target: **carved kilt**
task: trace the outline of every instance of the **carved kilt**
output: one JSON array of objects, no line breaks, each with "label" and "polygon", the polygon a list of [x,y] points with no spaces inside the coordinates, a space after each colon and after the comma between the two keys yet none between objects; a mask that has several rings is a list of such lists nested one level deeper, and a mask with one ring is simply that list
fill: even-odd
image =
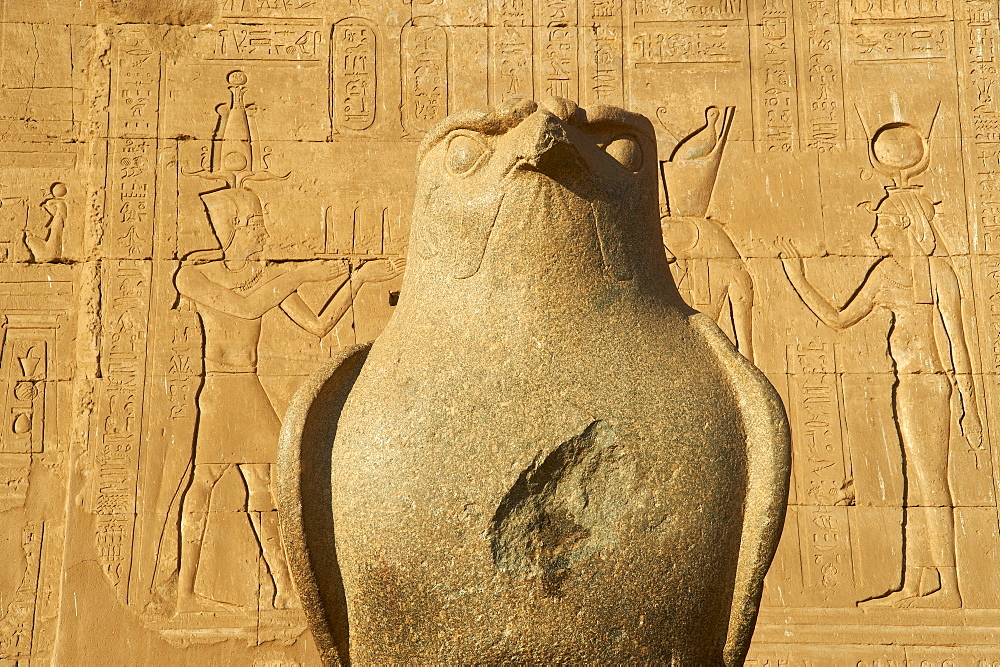
[{"label": "carved kilt", "polygon": [[208,372],[198,399],[199,417],[195,448],[195,464],[216,464],[275,463],[280,422],[255,372]]}]

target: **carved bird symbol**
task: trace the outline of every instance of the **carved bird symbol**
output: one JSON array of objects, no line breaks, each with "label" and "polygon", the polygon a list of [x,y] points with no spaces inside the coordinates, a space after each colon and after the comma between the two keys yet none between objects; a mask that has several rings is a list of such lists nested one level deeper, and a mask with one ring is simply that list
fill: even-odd
[{"label": "carved bird symbol", "polygon": [[719,132],[717,122],[720,116],[720,110],[714,106],[708,106],[705,112],[706,123],[678,143],[671,156],[671,161],[699,159],[708,155],[717,147],[719,139]]}]

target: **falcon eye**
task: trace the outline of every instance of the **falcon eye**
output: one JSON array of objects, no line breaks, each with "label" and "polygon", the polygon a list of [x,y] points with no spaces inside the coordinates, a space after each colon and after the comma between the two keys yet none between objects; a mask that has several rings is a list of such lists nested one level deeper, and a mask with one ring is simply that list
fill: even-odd
[{"label": "falcon eye", "polygon": [[637,172],[642,165],[642,152],[639,144],[633,137],[627,136],[619,136],[614,139],[605,146],[606,152],[629,171]]},{"label": "falcon eye", "polygon": [[448,172],[456,176],[468,173],[478,164],[487,152],[487,147],[481,142],[468,134],[457,134],[451,140],[448,147],[445,163]]}]

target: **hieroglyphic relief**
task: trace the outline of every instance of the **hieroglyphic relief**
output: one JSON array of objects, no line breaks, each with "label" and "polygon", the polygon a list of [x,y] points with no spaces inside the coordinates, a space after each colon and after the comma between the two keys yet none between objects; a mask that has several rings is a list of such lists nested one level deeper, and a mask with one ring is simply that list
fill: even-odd
[{"label": "hieroglyphic relief", "polygon": [[324,55],[323,48],[326,43],[325,37],[318,25],[286,24],[245,25],[236,24],[228,26],[213,26],[208,36],[210,47],[203,57],[213,60],[261,60],[284,61],[290,60],[319,61]]},{"label": "hieroglyphic relief", "polygon": [[63,236],[67,215],[67,200],[68,188],[64,183],[56,182],[51,184],[48,195],[36,206],[44,212],[45,219],[38,219],[27,197],[0,199],[0,209],[6,204],[6,210],[2,212],[4,235],[7,240],[0,241],[0,257],[8,261],[24,261],[47,262],[62,259],[63,249]]},{"label": "hieroglyphic relief", "polygon": [[34,622],[35,601],[38,583],[38,573],[40,562],[40,536],[33,525],[23,528],[22,543],[25,564],[23,576],[7,605],[0,613],[0,650],[5,658],[17,658],[31,656],[32,629]]},{"label": "hieroglyphic relief", "polygon": [[87,150],[76,141],[80,127],[80,95],[74,83],[73,49],[82,45],[83,33],[77,26],[36,23],[22,19],[0,24],[0,36],[6,55],[0,64],[0,521],[4,527],[0,548],[0,661],[7,663],[51,662],[55,648],[60,595],[64,569],[63,548],[69,466],[69,433],[72,393],[77,267],[85,186],[79,170]]},{"label": "hieroglyphic relief", "polygon": [[760,0],[759,4],[755,3],[752,8],[754,13],[751,43],[754,54],[752,71],[757,80],[757,89],[761,94],[755,105],[755,126],[760,135],[757,140],[759,148],[764,151],[791,151],[800,141],[798,95],[794,48],[794,17],[791,0]]},{"label": "hieroglyphic relief", "polygon": [[48,218],[37,231],[25,230],[25,243],[28,247],[34,261],[39,262],[47,262],[62,258],[63,244],[63,236],[68,210],[65,198],[68,192],[67,185],[57,182],[50,187],[50,196],[43,200],[39,205],[45,212]]},{"label": "hieroglyphic relief", "polygon": [[[0,512],[9,531],[0,551],[0,657],[40,660],[108,650],[107,623],[116,623],[146,660],[171,659],[275,663],[315,660],[299,609],[287,595],[270,521],[268,439],[302,376],[338,350],[375,337],[393,311],[407,241],[417,143],[439,118],[463,108],[553,94],[631,108],[652,118],[659,138],[665,243],[683,297],[712,316],[782,391],[793,427],[794,475],[785,535],[770,575],[750,664],[989,664],[1000,659],[1000,575],[989,564],[1000,556],[999,456],[990,419],[1000,410],[1000,100],[997,96],[1000,20],[996,4],[979,0],[568,0],[209,0],[171,4],[7,1],[0,24],[0,323]],[[845,329],[832,328],[803,300],[821,297],[835,308],[864,302],[868,290],[872,311]],[[216,432],[251,411],[268,424],[219,455]],[[921,173],[890,173],[917,151],[928,160]],[[234,316],[233,306],[250,300],[256,309]]]},{"label": "hieroglyphic relief", "polygon": [[333,31],[331,55],[331,75],[333,79],[332,105],[336,129],[343,131],[359,131],[367,129],[374,123],[376,110],[377,74],[376,30],[363,19],[347,19],[334,26]]},{"label": "hieroglyphic relief", "polygon": [[431,18],[419,17],[404,26],[401,43],[403,67],[403,125],[407,130],[421,133],[427,131],[448,114],[448,52],[449,48],[447,32]]},{"label": "hieroglyphic relief", "polygon": [[513,98],[532,98],[534,94],[534,56],[532,28],[535,24],[533,14],[533,4],[527,0],[490,0],[489,5],[489,57],[488,87],[489,101],[494,105]]},{"label": "hieroglyphic relief", "polygon": [[574,100],[579,99],[579,92],[577,68],[578,58],[577,13],[577,3],[570,0],[535,0],[535,40],[538,65],[535,69],[537,80],[535,87],[541,97],[556,96]]},{"label": "hieroglyphic relief", "polygon": [[[0,373],[3,377],[2,437],[0,441],[0,466],[4,479],[4,490],[0,510],[12,527],[22,524],[22,553],[10,552],[5,571],[14,576],[21,567],[20,581],[2,601],[5,606],[0,617],[0,656],[7,658],[43,657],[51,648],[52,628],[46,626],[55,620],[52,599],[54,585],[57,594],[62,545],[58,541],[63,517],[52,511],[51,501],[61,498],[61,471],[65,461],[64,452],[56,443],[58,432],[57,410],[66,408],[60,400],[60,383],[52,382],[60,373],[55,356],[59,343],[57,336],[63,316],[56,312],[16,312],[7,302],[3,325],[3,350],[0,356]],[[53,497],[40,507],[37,498],[40,488]]]},{"label": "hieroglyphic relief", "polygon": [[[65,353],[66,311],[25,309],[25,300],[4,298],[2,304],[5,314],[1,323],[0,384],[3,394],[0,439],[0,470],[4,484],[0,507],[8,526],[21,531],[21,539],[10,541],[3,570],[5,593],[0,619],[0,655],[4,658],[42,658],[50,653],[52,647],[56,606],[62,562],[62,534],[66,452],[59,416],[67,407],[67,382],[58,380],[67,369],[59,360]],[[62,282],[63,299],[52,299],[53,291],[44,289],[40,292],[50,297],[48,307],[53,309],[70,294],[70,282]],[[34,301],[40,297],[36,287]],[[8,280],[16,275],[6,274]]]},{"label": "hieroglyphic relief", "polygon": [[794,19],[802,28],[803,35],[796,40],[797,84],[799,99],[802,139],[804,146],[821,152],[844,147],[846,121],[840,55],[842,35],[838,19],[838,5],[832,0],[823,0],[815,2],[794,3]]},{"label": "hieroglyphic relief", "polygon": [[584,30],[582,52],[586,57],[582,59],[580,96],[582,101],[618,105],[624,104],[624,56],[623,49],[624,13],[621,0],[584,0],[579,7],[583,17],[581,25],[592,26],[592,30]]},{"label": "hieroglyphic relief", "polygon": [[94,456],[95,482],[92,486],[92,510],[97,516],[97,539],[102,567],[121,600],[128,600],[136,509],[135,490],[139,467],[139,445],[143,414],[147,344],[146,320],[149,315],[151,266],[146,259],[151,255],[156,192],[156,152],[159,108],[160,56],[141,29],[124,30],[112,52],[118,74],[112,78],[110,128],[115,139],[109,143],[110,167],[114,169],[106,210],[111,213],[102,232],[112,250],[101,268],[105,307],[102,311],[102,375],[106,381],[98,401]]}]

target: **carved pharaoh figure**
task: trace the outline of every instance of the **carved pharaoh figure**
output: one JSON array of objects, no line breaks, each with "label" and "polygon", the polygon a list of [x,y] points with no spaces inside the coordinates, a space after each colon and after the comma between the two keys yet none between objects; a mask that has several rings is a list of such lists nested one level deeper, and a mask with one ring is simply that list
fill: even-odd
[{"label": "carved pharaoh figure", "polygon": [[762,584],[781,531],[789,473],[788,431],[783,409],[772,387],[707,317],[688,308],[679,297],[663,254],[658,214],[656,143],[647,118],[603,105],[585,110],[561,98],[453,113],[426,135],[420,149],[409,264],[395,314],[374,346],[353,348],[302,387],[287,413],[278,465],[279,515],[297,588],[324,658],[359,663],[599,663],[742,664],[755,622]]},{"label": "carved pharaoh figure", "polygon": [[835,305],[808,280],[800,253],[789,240],[779,242],[785,272],[800,299],[823,322],[838,331],[853,326],[877,310],[891,315],[888,345],[896,380],[893,395],[894,416],[904,455],[904,549],[901,585],[860,605],[872,606],[954,608],[962,606],[956,562],[953,501],[948,478],[949,444],[953,419],[950,396],[957,387],[960,400],[959,430],[973,451],[982,451],[982,427],[975,395],[970,356],[963,323],[960,286],[952,262],[934,223],[935,204],[908,180],[926,170],[929,160],[928,137],[908,123],[890,123],[878,129],[868,142],[872,166],[894,180],[873,210],[876,219],[871,238],[883,253],[844,306]]},{"label": "carved pharaoh figure", "polygon": [[[398,274],[402,267],[383,260],[366,262],[350,275],[345,261],[321,260],[293,263],[294,269],[268,262],[265,255],[269,235],[260,198],[244,182],[263,173],[250,167],[259,162],[243,100],[244,74],[236,71],[230,75],[232,104],[219,110],[222,119],[212,152],[211,167],[199,175],[226,183],[223,187],[200,194],[219,248],[189,254],[174,280],[183,306],[196,310],[204,332],[204,382],[198,395],[198,420],[192,475],[181,496],[180,552],[177,586],[177,611],[234,611],[233,605],[198,594],[196,583],[210,503],[215,486],[230,467],[236,466],[247,489],[246,508],[274,586],[273,607],[288,608],[294,596],[275,520],[270,468],[275,464],[280,421],[258,377],[257,361],[263,315],[278,308],[302,329],[320,338],[330,333],[351,306],[353,294],[367,280],[385,280]],[[332,282],[335,290],[325,307],[316,314],[296,291],[306,282]],[[252,424],[246,421],[246,414],[255,416]]]}]

